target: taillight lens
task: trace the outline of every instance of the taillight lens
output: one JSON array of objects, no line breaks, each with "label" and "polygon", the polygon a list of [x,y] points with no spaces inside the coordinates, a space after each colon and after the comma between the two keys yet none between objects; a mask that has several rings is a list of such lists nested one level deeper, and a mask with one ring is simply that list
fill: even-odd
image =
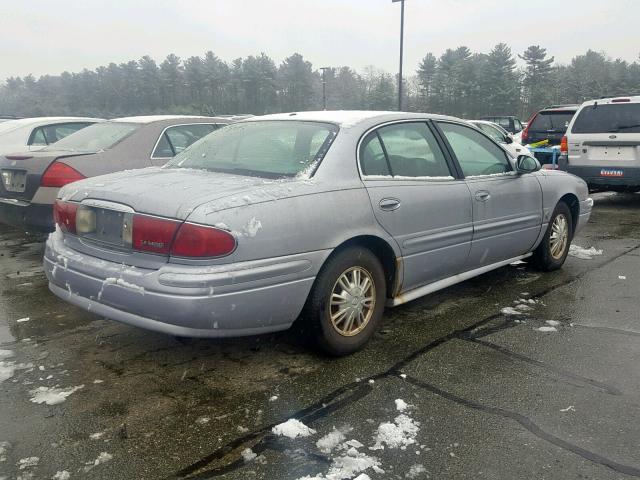
[{"label": "taillight lens", "polygon": [[180,226],[171,248],[171,255],[183,257],[217,257],[227,255],[233,252],[236,247],[236,239],[231,233],[217,228],[187,223],[185,223]]},{"label": "taillight lens", "polygon": [[133,219],[132,236],[132,247],[136,250],[169,255],[171,248],[171,244],[181,222],[142,215],[134,215]]},{"label": "taillight lens", "polygon": [[73,168],[66,164],[55,160],[47,169],[44,173],[41,180],[41,186],[46,187],[61,187],[70,183],[87,178]]},{"label": "taillight lens", "polygon": [[535,119],[536,115],[534,114],[529,120],[527,124],[527,125],[522,132],[521,139],[521,144],[525,145],[526,144],[528,143],[528,131],[531,124],[534,119]]},{"label": "taillight lens", "polygon": [[54,221],[59,226],[62,231],[74,234],[76,233],[76,216],[78,204],[73,202],[67,202],[59,200],[56,200],[54,206]]},{"label": "taillight lens", "polygon": [[560,145],[560,149],[561,153],[567,153],[568,151],[568,140],[566,134],[564,137],[563,135]]}]

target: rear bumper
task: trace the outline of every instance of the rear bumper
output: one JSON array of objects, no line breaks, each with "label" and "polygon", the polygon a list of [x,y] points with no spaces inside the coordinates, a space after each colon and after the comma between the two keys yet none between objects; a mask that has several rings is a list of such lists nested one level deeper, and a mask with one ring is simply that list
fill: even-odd
[{"label": "rear bumper", "polygon": [[54,231],[53,209],[51,204],[40,204],[4,198],[0,198],[0,223],[7,224],[35,231]]},{"label": "rear bumper", "polygon": [[[631,187],[640,187],[640,167],[626,167],[608,166],[604,167],[598,166],[579,166],[568,164],[563,169],[585,180],[591,189],[625,189]],[[608,176],[600,174],[604,170],[618,170],[623,172],[623,176]]]},{"label": "rear bumper", "polygon": [[48,237],[44,259],[44,267],[51,291],[60,298],[102,316],[134,326],[171,335],[195,337],[229,337],[259,334],[287,329],[300,314],[319,268],[329,252],[317,252],[268,260],[223,265],[207,268],[172,264],[168,264],[156,270],[128,267],[80,253],[67,247],[61,234],[57,232]]}]

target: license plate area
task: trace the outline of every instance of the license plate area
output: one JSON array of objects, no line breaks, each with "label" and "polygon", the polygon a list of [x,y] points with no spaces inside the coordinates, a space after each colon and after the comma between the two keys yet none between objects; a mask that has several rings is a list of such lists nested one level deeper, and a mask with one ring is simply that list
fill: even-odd
[{"label": "license plate area", "polygon": [[3,185],[6,191],[11,192],[19,193],[23,193],[26,188],[27,172],[19,170],[2,170],[1,173]]},{"label": "license plate area", "polygon": [[612,169],[606,168],[600,170],[600,176],[603,177],[623,177],[624,175],[624,170],[620,169]]},{"label": "license plate area", "polygon": [[76,223],[77,234],[84,240],[97,244],[121,250],[130,250],[132,243],[132,224],[133,214],[128,212],[107,209],[84,205],[80,205],[76,215],[77,220]]},{"label": "license plate area", "polygon": [[594,160],[615,161],[631,161],[635,160],[635,151],[634,147],[626,146],[591,146],[589,149],[589,158]]}]

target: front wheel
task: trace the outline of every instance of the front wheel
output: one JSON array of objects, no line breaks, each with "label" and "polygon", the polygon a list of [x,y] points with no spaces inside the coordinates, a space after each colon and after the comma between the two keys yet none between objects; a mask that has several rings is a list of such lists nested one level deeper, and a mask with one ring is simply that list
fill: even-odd
[{"label": "front wheel", "polygon": [[569,251],[571,241],[573,237],[573,230],[572,215],[570,209],[564,202],[560,202],[556,207],[552,216],[547,230],[539,246],[535,249],[532,260],[535,266],[544,271],[552,271],[561,268],[565,261]]},{"label": "front wheel", "polygon": [[314,339],[320,348],[331,355],[347,355],[360,349],[372,336],[381,322],[386,296],[386,285],[384,271],[378,258],[368,249],[361,247],[349,247],[334,254],[323,267],[317,278],[303,313],[304,321],[309,322]]}]

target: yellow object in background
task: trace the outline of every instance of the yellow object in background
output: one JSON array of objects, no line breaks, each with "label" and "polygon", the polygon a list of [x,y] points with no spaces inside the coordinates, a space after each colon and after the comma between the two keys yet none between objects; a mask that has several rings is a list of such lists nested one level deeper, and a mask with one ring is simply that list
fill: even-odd
[{"label": "yellow object in background", "polygon": [[541,141],[529,144],[528,147],[535,148],[544,146],[549,144],[549,140],[547,139]]}]

